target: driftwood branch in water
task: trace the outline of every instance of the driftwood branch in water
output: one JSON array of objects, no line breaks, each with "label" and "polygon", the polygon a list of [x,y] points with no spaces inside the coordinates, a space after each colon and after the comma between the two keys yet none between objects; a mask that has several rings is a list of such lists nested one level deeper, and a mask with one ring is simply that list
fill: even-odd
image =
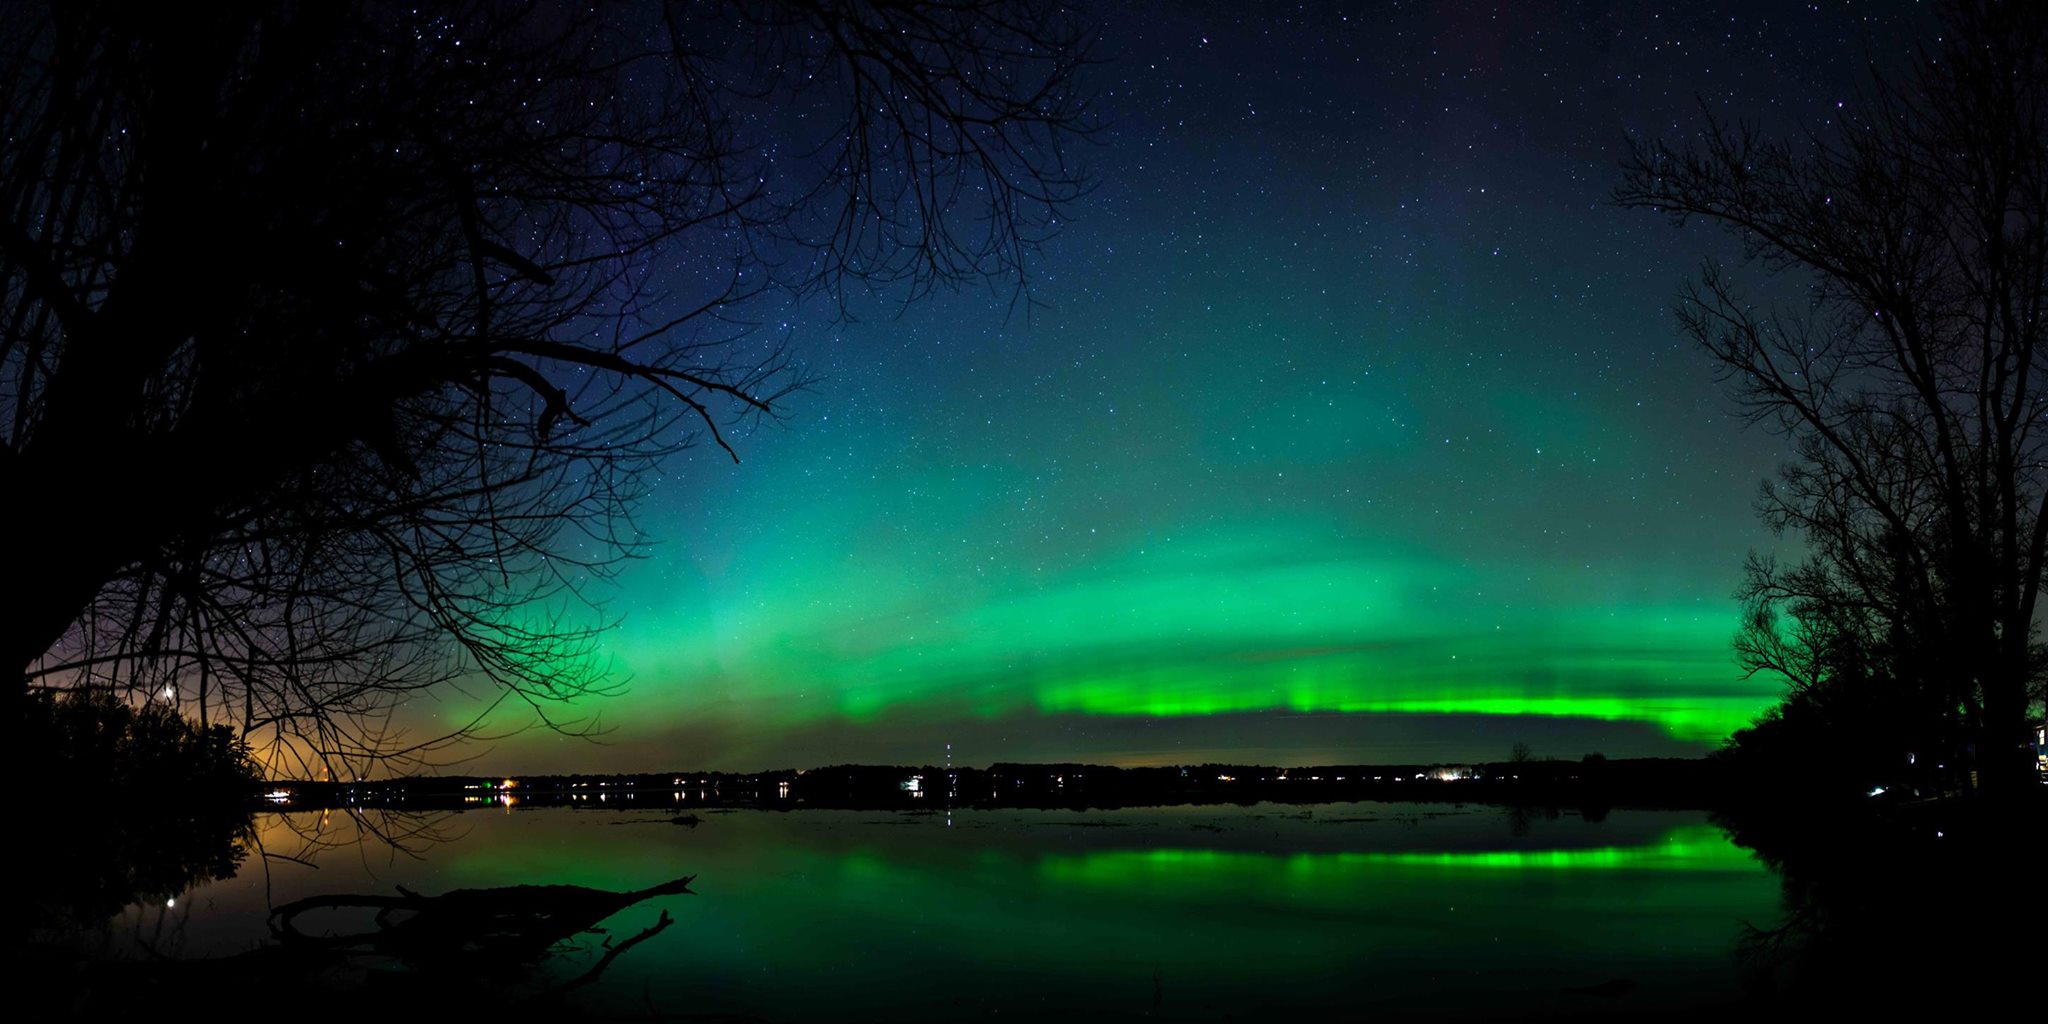
[{"label": "driftwood branch in water", "polygon": [[[653,897],[691,893],[688,886],[695,876],[685,876],[646,889],[617,892],[570,885],[535,885],[453,890],[434,897],[399,888],[399,895],[343,894],[309,897],[279,906],[270,912],[270,928],[280,942],[391,955],[419,966],[481,958],[502,966],[535,961],[574,935],[595,931],[604,919]],[[375,909],[374,929],[333,935],[310,934],[299,927],[299,918],[312,911]],[[664,911],[660,922],[609,951],[593,970],[573,984],[592,980],[620,953],[674,923]]]}]

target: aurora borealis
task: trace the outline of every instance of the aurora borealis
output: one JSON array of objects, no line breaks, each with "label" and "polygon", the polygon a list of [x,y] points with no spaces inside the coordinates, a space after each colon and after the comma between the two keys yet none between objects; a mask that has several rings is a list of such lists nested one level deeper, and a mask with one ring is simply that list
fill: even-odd
[{"label": "aurora borealis", "polygon": [[741,436],[737,467],[710,453],[676,462],[648,498],[641,524],[658,543],[622,577],[608,609],[624,619],[606,647],[630,691],[589,707],[611,730],[603,747],[533,731],[498,742],[489,757],[525,770],[773,767],[860,761],[1019,760],[1312,762],[1500,758],[1516,739],[1558,756],[1698,753],[1747,721],[1778,693],[1770,679],[1742,680],[1728,651],[1743,553],[1785,548],[1750,516],[1751,495],[1779,459],[1775,439],[1728,416],[1703,357],[1681,345],[1668,313],[1678,282],[1726,243],[1606,204],[1625,134],[1682,132],[1707,107],[1781,123],[1823,118],[1912,16],[1853,7],[1556,5],[1323,6],[1255,17],[1236,5],[1193,3],[1108,15],[1097,76],[1108,127],[1084,155],[1100,184],[1039,265],[1028,316],[997,293],[945,295],[848,323],[798,304],[775,326],[822,379],[775,424]]}]

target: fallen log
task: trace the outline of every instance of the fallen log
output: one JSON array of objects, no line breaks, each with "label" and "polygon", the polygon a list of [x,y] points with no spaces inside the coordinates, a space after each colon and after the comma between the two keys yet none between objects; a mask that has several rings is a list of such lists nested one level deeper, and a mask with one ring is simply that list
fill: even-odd
[{"label": "fallen log", "polygon": [[[388,955],[417,966],[445,968],[455,961],[478,961],[495,969],[534,962],[577,934],[602,934],[599,923],[619,912],[653,897],[693,893],[688,887],[695,876],[685,876],[652,887],[619,892],[569,885],[534,885],[454,890],[438,895],[425,895],[398,886],[398,895],[344,894],[313,896],[280,905],[269,913],[269,928],[280,943]],[[373,929],[324,935],[301,928],[300,918],[315,911],[374,909]],[[653,930],[666,927],[667,915]]]}]

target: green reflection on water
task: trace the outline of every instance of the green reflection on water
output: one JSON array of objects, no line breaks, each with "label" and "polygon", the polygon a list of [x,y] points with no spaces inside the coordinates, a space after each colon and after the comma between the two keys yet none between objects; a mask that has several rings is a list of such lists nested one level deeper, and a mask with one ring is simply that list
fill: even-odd
[{"label": "green reflection on water", "polygon": [[1584,848],[1469,851],[1389,851],[1281,854],[1181,848],[1100,851],[1073,857],[1048,857],[1039,865],[1042,874],[1061,881],[1094,885],[1129,884],[1169,876],[1179,881],[1205,873],[1278,874],[1298,879],[1319,878],[1337,879],[1392,868],[1420,868],[1459,871],[1541,870],[1550,871],[1710,871],[1719,870],[1754,871],[1753,857],[1728,841],[1719,828],[1702,825],[1674,828],[1659,842],[1645,845]]},{"label": "green reflection on water", "polygon": [[649,903],[612,922],[618,932],[640,928],[663,906],[682,923],[613,967],[617,990],[707,1010],[792,1016],[948,1017],[986,1013],[1153,1012],[1207,1013],[1367,1004],[1475,1014],[1583,1009],[1568,988],[1626,978],[1638,983],[1629,1005],[1644,1009],[1733,997],[1738,985],[1731,953],[1743,919],[1767,920],[1776,908],[1777,885],[1765,868],[1696,815],[1619,811],[1607,824],[1557,820],[1515,839],[1497,810],[1414,820],[1407,811],[1364,806],[1303,816],[1290,811],[1213,808],[1113,814],[966,813],[954,829],[941,818],[834,812],[709,814],[697,830],[537,814],[492,821],[489,841],[461,843],[442,860],[445,881],[476,886],[546,880],[620,889],[696,872],[698,895]]}]

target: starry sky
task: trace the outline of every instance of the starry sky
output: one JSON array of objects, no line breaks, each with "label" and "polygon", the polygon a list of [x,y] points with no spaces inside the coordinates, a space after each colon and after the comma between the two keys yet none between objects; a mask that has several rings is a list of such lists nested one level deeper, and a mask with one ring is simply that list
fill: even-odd
[{"label": "starry sky", "polygon": [[1778,440],[1731,417],[1704,358],[1680,339],[1670,312],[1677,289],[1704,257],[1735,254],[1724,237],[1607,204],[1626,135],[1691,132],[1702,107],[1776,127],[1823,123],[1862,81],[1866,60],[1893,61],[1928,29],[1918,5],[1517,3],[1345,4],[1144,3],[1104,10],[1096,87],[1108,127],[1085,154],[1098,184],[1037,265],[1033,315],[1008,315],[1004,296],[967,290],[854,324],[790,309],[786,333],[820,384],[738,441],[740,465],[705,450],[674,461],[648,497],[641,525],[657,542],[608,595],[621,622],[605,651],[629,679],[629,693],[588,706],[609,730],[601,746],[532,730],[495,743],[486,760],[526,770],[798,767],[847,761],[925,762],[1074,759],[1139,764],[1228,760],[1279,763],[1501,759],[1518,740],[1545,756],[1700,754],[1769,704],[1777,685],[1740,677],[1729,652],[1739,568],[1747,550],[1794,550],[1753,520],[1755,488],[1783,456]]}]

